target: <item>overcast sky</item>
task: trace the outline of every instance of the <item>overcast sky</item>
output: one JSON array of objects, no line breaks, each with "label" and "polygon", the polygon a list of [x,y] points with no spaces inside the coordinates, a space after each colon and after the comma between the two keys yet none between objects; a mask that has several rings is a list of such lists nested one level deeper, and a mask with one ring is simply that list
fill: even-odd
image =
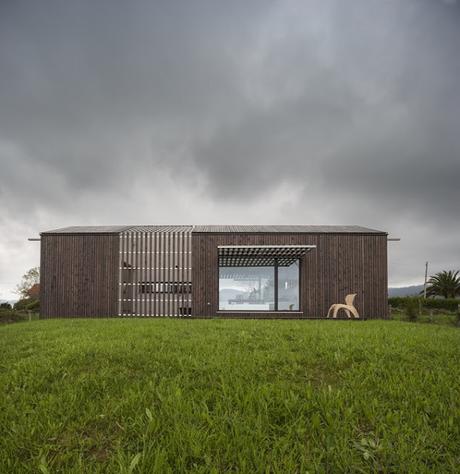
[{"label": "overcast sky", "polygon": [[38,1],[0,0],[0,299],[14,298],[12,291],[26,269],[39,264],[39,243],[26,241],[44,230],[71,225],[136,224],[251,224],[355,224],[380,229],[402,238],[401,243],[389,243],[390,285],[395,286],[422,282],[426,259],[432,272],[460,268],[460,5],[453,0],[181,1]]}]

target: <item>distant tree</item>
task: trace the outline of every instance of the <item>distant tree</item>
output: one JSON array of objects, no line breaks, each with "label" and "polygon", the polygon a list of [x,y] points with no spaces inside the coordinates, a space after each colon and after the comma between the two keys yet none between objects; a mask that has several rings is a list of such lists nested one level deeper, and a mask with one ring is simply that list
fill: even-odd
[{"label": "distant tree", "polygon": [[39,267],[34,267],[25,273],[22,278],[21,283],[17,285],[16,292],[21,295],[22,299],[30,298],[34,298],[38,299],[39,286],[40,276]]},{"label": "distant tree", "polygon": [[[427,296],[441,296],[445,298],[455,298],[460,295],[460,280],[459,271],[448,270],[450,271],[443,271],[431,276],[427,283]],[[423,294],[423,291],[420,293]]]},{"label": "distant tree", "polygon": [[12,308],[11,304],[7,302],[5,302],[0,304],[0,309],[4,309],[11,310]]},{"label": "distant tree", "polygon": [[39,283],[35,283],[27,292],[27,297],[31,299],[37,300],[39,299],[40,291],[40,287]]}]

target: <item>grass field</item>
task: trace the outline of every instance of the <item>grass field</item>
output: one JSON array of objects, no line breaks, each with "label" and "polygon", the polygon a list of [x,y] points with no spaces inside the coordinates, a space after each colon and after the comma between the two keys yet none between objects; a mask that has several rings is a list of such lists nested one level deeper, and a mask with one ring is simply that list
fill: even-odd
[{"label": "grass field", "polygon": [[362,472],[447,473],[460,471],[460,330],[453,327],[399,322],[182,320],[120,320],[37,321],[0,327],[0,472],[85,473],[98,472],[121,473],[216,472]]}]

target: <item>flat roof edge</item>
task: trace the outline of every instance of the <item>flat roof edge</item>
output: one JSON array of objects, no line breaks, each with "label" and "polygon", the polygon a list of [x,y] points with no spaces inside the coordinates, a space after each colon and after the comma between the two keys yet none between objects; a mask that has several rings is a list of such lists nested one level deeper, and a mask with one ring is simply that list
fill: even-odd
[{"label": "flat roof edge", "polygon": [[115,226],[72,226],[44,231],[39,233],[40,236],[53,235],[118,235],[128,232],[143,232],[147,233],[154,232],[189,232],[193,234],[218,234],[222,235],[243,234],[282,234],[287,235],[291,234],[316,235],[375,235],[388,236],[388,232],[359,226],[303,226],[299,225],[287,226],[215,226],[167,225],[163,226],[159,225],[133,225]]},{"label": "flat roof edge", "polygon": [[95,235],[118,235],[123,231],[102,232],[60,232],[46,231],[44,232],[40,232],[39,235],[42,236],[50,236],[67,235],[65,236],[74,235],[88,235],[86,236]]},{"label": "flat roof edge", "polygon": [[85,226],[71,226],[69,227],[59,228],[40,232],[39,235],[117,235],[133,226]]},{"label": "flat roof edge", "polygon": [[323,231],[325,232],[317,231],[192,231],[192,234],[255,234],[296,234],[319,235],[361,235],[384,235],[388,236],[390,234],[388,232],[375,230],[370,230],[368,231]]},{"label": "flat roof edge", "polygon": [[359,225],[303,225],[299,224],[297,225],[198,225],[193,228],[193,233],[202,234],[292,234],[353,234],[376,235],[374,234],[388,235],[388,232]]}]

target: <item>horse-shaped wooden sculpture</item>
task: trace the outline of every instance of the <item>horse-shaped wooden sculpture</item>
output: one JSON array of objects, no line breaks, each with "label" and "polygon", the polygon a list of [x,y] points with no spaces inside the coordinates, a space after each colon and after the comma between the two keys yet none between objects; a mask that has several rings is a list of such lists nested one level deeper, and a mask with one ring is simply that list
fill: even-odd
[{"label": "horse-shaped wooden sculpture", "polygon": [[333,304],[329,309],[327,314],[327,318],[329,318],[332,312],[332,318],[337,318],[338,311],[342,309],[346,312],[347,316],[351,319],[351,314],[355,318],[359,319],[359,314],[357,310],[354,305],[354,300],[357,294],[348,294],[345,298],[345,304]]}]

